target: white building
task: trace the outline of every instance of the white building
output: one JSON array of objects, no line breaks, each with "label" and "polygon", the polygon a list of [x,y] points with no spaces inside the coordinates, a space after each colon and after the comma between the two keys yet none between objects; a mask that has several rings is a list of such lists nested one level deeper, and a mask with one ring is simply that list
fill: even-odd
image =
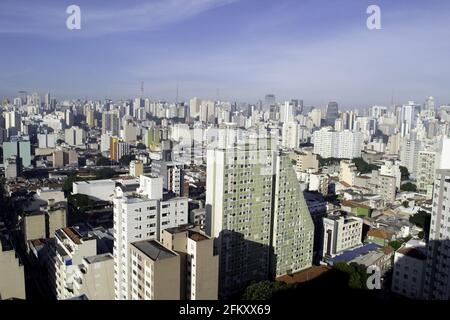
[{"label": "white building", "polygon": [[188,222],[188,198],[173,198],[167,199],[163,198],[162,178],[153,176],[149,177],[145,176],[140,176],[140,186],[135,194],[128,195],[124,194],[121,188],[116,188],[115,195],[113,198],[114,210],[114,232],[115,236],[114,247],[115,283],[115,300],[125,300],[130,298],[129,270],[129,247],[132,242],[154,239],[160,240],[163,229],[176,227]]},{"label": "white building", "polygon": [[109,254],[97,255],[97,239],[92,235],[86,235],[82,236],[75,228],[64,228],[56,231],[56,254],[55,259],[56,285],[56,299],[61,300],[75,297],[83,294],[92,300],[105,300],[113,298],[113,269],[112,256]]},{"label": "white building", "polygon": [[55,148],[57,138],[57,134],[45,133],[43,134],[38,134],[38,142],[39,148]]},{"label": "white building", "polygon": [[78,127],[72,127],[68,129],[65,129],[65,142],[71,146],[79,146],[84,145],[86,138],[86,132],[82,129]]},{"label": "white building", "polygon": [[396,185],[397,189],[400,189],[401,185],[401,172],[400,168],[401,164],[400,161],[385,160],[383,165],[381,165],[380,170],[380,174],[382,175],[395,177],[396,181]]},{"label": "white building", "polygon": [[400,159],[403,166],[407,168],[410,174],[415,177],[417,173],[417,168],[419,153],[422,149],[422,143],[418,140],[406,138],[401,142],[400,151]]},{"label": "white building", "polygon": [[319,155],[323,158],[329,158],[352,159],[361,157],[362,141],[362,136],[361,132],[354,132],[347,130],[339,132],[333,131],[327,127],[314,132],[313,137],[314,149],[314,153]]},{"label": "white building", "polygon": [[419,191],[424,192],[431,191],[434,183],[435,173],[438,166],[438,156],[436,152],[428,151],[420,151],[418,156],[417,173],[417,186]]},{"label": "white building", "polygon": [[110,179],[104,180],[79,181],[73,183],[73,190],[72,194],[83,194],[88,196],[94,198],[104,201],[110,201],[114,193],[116,182]]},{"label": "white building", "polygon": [[346,250],[362,245],[362,232],[363,220],[359,217],[338,215],[336,216],[330,215],[323,219],[324,236],[323,241],[323,257],[333,257],[341,253]]}]

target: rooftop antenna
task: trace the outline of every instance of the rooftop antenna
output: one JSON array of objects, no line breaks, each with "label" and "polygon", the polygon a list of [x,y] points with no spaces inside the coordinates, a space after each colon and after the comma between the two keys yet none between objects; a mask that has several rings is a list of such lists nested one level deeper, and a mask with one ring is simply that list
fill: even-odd
[{"label": "rooftop antenna", "polygon": [[144,93],[144,83],[145,82],[141,81],[141,89],[140,87],[141,95],[141,99],[143,99]]},{"label": "rooftop antenna", "polygon": [[221,89],[217,88],[217,93],[216,91],[217,95],[217,100],[219,103],[220,99],[220,90]]}]

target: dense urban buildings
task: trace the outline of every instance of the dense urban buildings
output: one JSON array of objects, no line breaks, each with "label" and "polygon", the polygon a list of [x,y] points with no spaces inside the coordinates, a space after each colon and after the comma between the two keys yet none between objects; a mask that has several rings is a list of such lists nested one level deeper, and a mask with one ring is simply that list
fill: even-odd
[{"label": "dense urban buildings", "polygon": [[[166,318],[176,311],[178,318],[220,315],[222,300],[233,318],[273,307],[267,316],[278,318],[274,308],[304,311],[315,300],[334,318],[337,309],[363,318],[368,312],[357,313],[356,306],[364,306],[383,317],[393,315],[375,306],[377,301],[450,300],[450,112],[448,19],[450,4],[444,1],[409,1],[406,15],[403,5],[385,1],[365,7],[358,1],[329,1],[325,7],[318,1],[185,0],[110,1],[108,7],[89,0],[58,9],[51,1],[29,1],[25,10],[19,1],[0,1],[0,71],[0,300],[111,300],[120,306],[124,300],[182,300],[181,307],[163,309]],[[47,309],[46,316],[86,315],[68,306],[62,313]],[[157,302],[150,302],[149,314],[155,314]],[[110,309],[99,304],[100,313]]]}]

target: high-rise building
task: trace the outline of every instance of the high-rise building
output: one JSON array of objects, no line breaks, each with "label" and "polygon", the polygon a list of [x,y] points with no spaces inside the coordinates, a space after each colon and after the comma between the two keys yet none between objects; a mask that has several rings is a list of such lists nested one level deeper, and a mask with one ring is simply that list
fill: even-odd
[{"label": "high-rise building", "polygon": [[436,152],[430,151],[420,151],[418,156],[417,169],[417,186],[418,190],[425,193],[432,192],[434,181],[435,172],[438,166],[438,156]]},{"label": "high-rise building", "polygon": [[163,230],[188,223],[188,198],[167,198],[163,195],[162,178],[154,176],[140,176],[140,186],[137,193],[127,194],[123,192],[120,188],[117,188],[113,199],[114,211],[114,232],[115,236],[114,245],[115,285],[115,300],[125,300],[131,298],[130,285],[130,255],[129,257],[130,244],[137,241],[149,240],[153,239],[160,240]]},{"label": "high-rise building", "polygon": [[45,95],[45,107],[48,111],[49,110],[51,109],[51,99],[50,94],[48,91]]},{"label": "high-rise building", "polygon": [[410,174],[415,178],[417,174],[417,168],[419,153],[422,149],[422,144],[420,140],[412,139],[408,138],[404,138],[401,143],[400,150],[400,159],[403,166],[407,168]]},{"label": "high-rise building", "polygon": [[381,164],[380,170],[380,174],[382,175],[395,177],[396,184],[396,188],[400,190],[401,184],[401,172],[400,168],[401,164],[400,161],[387,160],[386,159],[382,165]]},{"label": "high-rise building", "polygon": [[64,130],[66,131],[64,131],[65,142],[71,146],[79,146],[84,145],[84,144],[86,140],[86,133],[82,128],[76,127],[72,127]]},{"label": "high-rise building", "polygon": [[24,266],[20,261],[16,252],[11,242],[7,236],[1,233],[0,234],[0,299],[6,300],[7,299],[26,299],[25,288],[25,281]]},{"label": "high-rise building", "polygon": [[323,158],[329,158],[352,159],[361,157],[362,140],[362,136],[361,132],[352,132],[348,130],[337,132],[332,130],[328,127],[326,127],[314,132],[313,137],[314,149],[314,153],[321,156]]},{"label": "high-rise building", "polygon": [[218,296],[218,284],[219,256],[215,254],[214,245],[214,239],[199,231],[191,223],[174,228],[170,228],[163,231],[162,244],[167,248],[176,252],[180,256],[181,274],[180,296],[182,300],[217,300]]},{"label": "high-rise building", "polygon": [[200,116],[200,106],[202,102],[201,99],[195,98],[194,98],[190,100],[189,111],[189,116],[192,118],[196,118]]},{"label": "high-rise building", "polygon": [[277,153],[272,144],[273,141],[266,139],[256,139],[237,147],[224,149],[220,148],[208,150],[207,160],[206,231],[212,236],[218,238],[218,248],[220,259],[219,296],[228,296],[238,292],[252,281],[264,280],[276,276],[299,271],[311,265],[313,228],[312,221],[301,192],[290,160],[286,155]]},{"label": "high-rise building", "polygon": [[23,167],[31,167],[31,147],[30,142],[28,137],[15,136],[10,138],[10,141],[3,143],[3,154],[4,164],[6,164],[6,160],[14,156],[15,156],[20,160]]},{"label": "high-rise building", "polygon": [[110,253],[97,255],[97,238],[89,234],[81,234],[73,227],[56,230],[55,234],[56,244],[55,268],[56,276],[55,291],[57,300],[62,300],[72,298],[83,294],[92,300],[110,300],[114,298],[113,281],[114,277],[113,258]]},{"label": "high-rise building", "polygon": [[7,131],[7,136],[9,137],[17,135],[21,130],[21,126],[22,118],[20,113],[16,111],[10,111],[4,113],[5,121],[5,128]]},{"label": "high-rise building", "polygon": [[130,175],[136,177],[138,177],[144,174],[144,169],[143,162],[140,160],[133,160],[132,162],[131,160],[129,167]]},{"label": "high-rise building", "polygon": [[129,281],[130,291],[129,300],[180,300],[180,283],[181,271],[180,256],[175,252],[166,248],[162,244],[155,240],[145,240],[136,242],[130,244],[130,264]]},{"label": "high-rise building", "polygon": [[276,98],[274,94],[267,94],[265,97],[264,103],[263,106],[263,111],[270,111],[271,107],[274,107],[276,104]]},{"label": "high-rise building", "polygon": [[325,120],[327,125],[334,125],[335,121],[339,116],[339,114],[338,103],[333,101],[331,102],[329,102],[327,106]]},{"label": "high-rise building", "polygon": [[180,163],[169,161],[156,160],[152,162],[152,173],[157,175],[163,178],[163,187],[167,190],[173,192],[175,195],[180,196],[182,195],[184,179],[183,177],[184,173],[183,169],[184,165]]},{"label": "high-rise building", "polygon": [[73,110],[67,109],[65,112],[65,123],[68,128],[72,127],[74,124],[74,115],[72,111]]},{"label": "high-rise building", "polygon": [[429,236],[429,241],[427,247],[427,259],[426,263],[424,287],[423,298],[430,300],[450,300],[450,256],[449,252],[450,234],[450,169],[438,169],[436,172],[436,179],[434,184],[432,212]]},{"label": "high-rise building", "polygon": [[86,111],[86,122],[90,129],[95,127],[95,110],[91,108],[88,108]]}]

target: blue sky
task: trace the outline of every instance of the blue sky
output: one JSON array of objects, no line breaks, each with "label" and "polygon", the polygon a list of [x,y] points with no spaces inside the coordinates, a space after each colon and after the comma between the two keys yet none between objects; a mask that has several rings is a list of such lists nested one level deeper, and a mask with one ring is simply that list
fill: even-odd
[{"label": "blue sky", "polygon": [[[153,99],[175,100],[177,81],[181,98],[187,99],[191,97],[216,98],[218,92],[222,99],[252,102],[263,98],[265,93],[274,93],[280,99],[303,98],[306,104],[321,105],[332,99],[347,107],[363,107],[375,104],[389,104],[393,92],[395,102],[400,103],[412,100],[423,102],[428,95],[434,95],[439,103],[450,103],[450,2],[439,0],[424,1],[414,0],[208,0],[100,1],[96,0],[44,1],[1,0],[0,8],[0,97],[14,97],[19,90],[44,92],[49,91],[59,98],[131,98],[139,95],[141,81],[145,82],[145,95]],[[366,7],[374,3],[381,7],[382,30],[371,30],[366,29]],[[70,31],[66,27],[66,7],[72,4],[81,6],[81,30]]]}]

